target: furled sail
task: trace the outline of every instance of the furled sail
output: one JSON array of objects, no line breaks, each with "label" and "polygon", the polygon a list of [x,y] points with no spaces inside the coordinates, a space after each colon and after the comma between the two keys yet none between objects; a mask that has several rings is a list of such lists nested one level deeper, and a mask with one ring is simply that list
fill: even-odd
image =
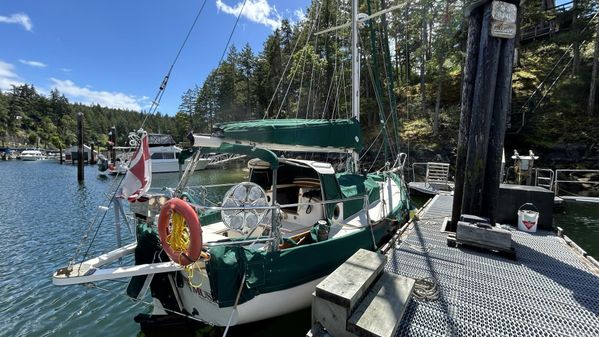
[{"label": "furled sail", "polygon": [[358,152],[362,150],[363,146],[361,130],[359,122],[353,119],[320,120],[292,119],[262,120],[224,123],[216,124],[211,136],[193,135],[193,146],[208,147],[214,148],[224,144],[248,145],[280,151],[335,152]]}]

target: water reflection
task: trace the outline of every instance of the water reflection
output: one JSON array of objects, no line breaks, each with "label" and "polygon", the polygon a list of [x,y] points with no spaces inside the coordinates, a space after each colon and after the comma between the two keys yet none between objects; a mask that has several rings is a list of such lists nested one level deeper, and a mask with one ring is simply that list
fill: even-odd
[{"label": "water reflection", "polygon": [[595,203],[587,203],[566,201],[561,212],[554,213],[554,224],[563,228],[566,235],[571,238],[591,255],[596,258],[599,258],[599,204]]}]

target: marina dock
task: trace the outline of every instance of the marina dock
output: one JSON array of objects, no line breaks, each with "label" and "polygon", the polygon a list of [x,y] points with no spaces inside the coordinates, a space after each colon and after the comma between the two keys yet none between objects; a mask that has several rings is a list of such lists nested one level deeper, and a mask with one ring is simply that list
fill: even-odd
[{"label": "marina dock", "polygon": [[385,268],[387,272],[415,279],[431,277],[438,281],[439,299],[431,301],[411,299],[399,326],[396,336],[599,336],[599,269],[593,258],[584,256],[567,237],[561,237],[550,231],[539,231],[535,233],[521,232],[511,227],[516,259],[511,260],[490,251],[467,247],[451,248],[447,246],[447,232],[442,232],[442,224],[445,217],[450,217],[453,197],[449,195],[437,195],[421,209],[418,220],[410,224],[401,235],[401,242],[387,251],[388,259]]}]

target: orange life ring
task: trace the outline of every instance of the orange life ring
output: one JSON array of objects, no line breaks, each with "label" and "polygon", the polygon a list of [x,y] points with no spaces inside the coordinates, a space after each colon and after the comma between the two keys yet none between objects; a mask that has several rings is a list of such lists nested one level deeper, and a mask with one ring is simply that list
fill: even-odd
[{"label": "orange life ring", "polygon": [[[161,243],[164,250],[171,260],[184,266],[197,261],[200,256],[202,248],[202,229],[196,212],[188,203],[181,199],[177,198],[172,198],[163,205],[160,212],[158,223],[158,231]],[[182,215],[187,223],[189,234],[189,244],[186,251],[177,251],[172,248],[166,239],[170,233],[169,226],[172,212],[176,212]]]}]

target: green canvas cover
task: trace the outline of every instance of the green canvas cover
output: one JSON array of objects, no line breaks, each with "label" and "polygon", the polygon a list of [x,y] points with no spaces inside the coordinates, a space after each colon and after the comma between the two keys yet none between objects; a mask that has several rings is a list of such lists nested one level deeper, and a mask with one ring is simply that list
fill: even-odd
[{"label": "green canvas cover", "polygon": [[183,149],[179,154],[177,160],[178,158],[178,163],[181,165],[183,165],[185,161],[186,160],[192,156],[197,150],[197,148],[189,148],[187,149]]},{"label": "green canvas cover", "polygon": [[[344,198],[351,198],[351,197],[368,195],[369,204],[380,198],[380,183],[385,181],[386,177],[390,176],[396,183],[400,187],[402,196],[402,201],[398,207],[392,211],[399,219],[403,214],[397,210],[404,209],[408,209],[409,203],[409,196],[407,190],[400,177],[392,173],[370,173],[366,175],[361,175],[349,173],[340,173],[336,175]],[[344,211],[346,217],[357,212],[365,206],[363,200],[344,201]]]},{"label": "green canvas cover", "polygon": [[279,164],[277,156],[274,153],[267,149],[257,148],[252,146],[239,144],[231,144],[225,143],[220,146],[216,148],[205,148],[204,153],[212,152],[219,153],[226,153],[247,155],[251,158],[258,158],[269,163],[273,169],[278,168]]},{"label": "green canvas cover", "polygon": [[[260,294],[282,290],[297,286],[329,274],[360,248],[373,250],[373,239],[369,228],[365,228],[343,237],[291,248],[274,252],[260,251],[239,246],[223,246],[213,247],[209,250],[211,257],[207,265],[207,269],[213,298],[217,299],[219,307],[234,306],[237,293],[244,273],[246,274],[245,284],[240,295],[239,304],[243,303]],[[384,221],[375,226],[373,231],[377,244],[388,232],[390,222]]]},{"label": "green canvas cover", "polygon": [[[339,186],[338,182],[334,174],[320,174],[320,178],[322,186],[324,193],[324,198],[328,201],[333,200],[337,200],[342,199],[342,195]],[[337,205],[330,203],[325,205],[327,219],[331,220],[333,215],[334,210]]]},{"label": "green canvas cover", "polygon": [[[368,195],[369,204],[380,198],[380,187],[379,183],[384,181],[384,179],[381,175],[375,174],[361,175],[349,173],[341,173],[336,175],[344,198],[349,198]],[[344,203],[344,212],[346,217],[356,213],[364,207],[364,200],[351,200]]]},{"label": "green canvas cover", "polygon": [[361,130],[359,122],[354,119],[320,120],[296,119],[279,119],[275,120],[259,120],[217,124],[212,133],[225,138],[261,143],[267,143],[304,146],[317,147],[328,147],[348,149],[352,149],[357,152],[361,151],[363,147]]}]

